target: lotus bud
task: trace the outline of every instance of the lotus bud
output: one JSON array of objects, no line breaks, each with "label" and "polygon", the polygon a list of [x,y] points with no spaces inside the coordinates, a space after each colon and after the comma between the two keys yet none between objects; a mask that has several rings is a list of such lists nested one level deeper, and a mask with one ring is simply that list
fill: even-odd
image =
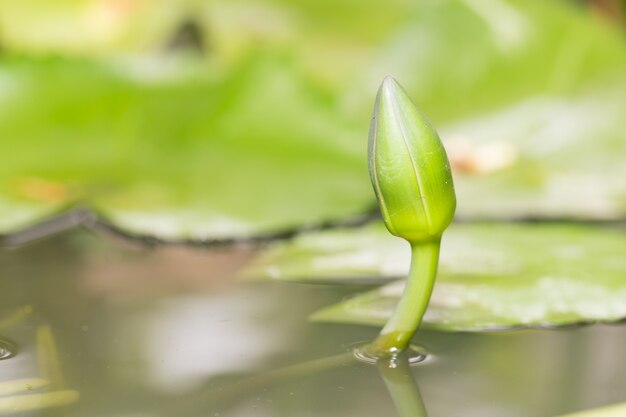
[{"label": "lotus bud", "polygon": [[445,150],[437,133],[422,113],[418,110],[405,91],[393,78],[387,76],[379,89],[376,100],[370,129],[368,158],[370,176],[386,226],[391,233],[412,242],[430,240],[441,236],[453,218],[456,206],[456,199],[450,167]]},{"label": "lotus bud", "polygon": [[396,81],[389,77],[383,81],[377,95],[370,132],[368,159],[371,179],[386,226],[391,233],[408,240],[411,245],[412,255],[411,267],[404,292],[392,315],[372,344],[366,347],[366,353],[377,358],[392,356],[407,349],[413,336],[420,325],[430,299],[437,273],[441,236],[453,218],[456,206],[456,198],[449,164],[445,150],[436,132]]}]

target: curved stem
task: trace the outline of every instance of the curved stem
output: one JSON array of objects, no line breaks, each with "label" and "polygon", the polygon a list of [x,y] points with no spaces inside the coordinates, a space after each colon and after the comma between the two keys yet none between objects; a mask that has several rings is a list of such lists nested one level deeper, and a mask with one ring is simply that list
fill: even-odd
[{"label": "curved stem", "polygon": [[382,356],[387,356],[395,354],[407,348],[411,339],[420,325],[429,302],[436,276],[439,257],[440,236],[432,240],[411,243],[412,254],[410,271],[403,294],[392,316],[388,321],[372,345],[372,350],[375,355]]}]

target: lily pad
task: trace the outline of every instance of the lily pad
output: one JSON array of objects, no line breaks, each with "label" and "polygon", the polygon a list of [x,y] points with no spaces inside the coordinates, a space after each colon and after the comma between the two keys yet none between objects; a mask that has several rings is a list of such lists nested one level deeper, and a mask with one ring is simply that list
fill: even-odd
[{"label": "lily pad", "polygon": [[165,74],[150,82],[136,80],[131,71],[87,61],[52,59],[3,58],[0,62],[0,88],[3,111],[0,116],[1,144],[12,152],[0,168],[0,211],[4,214],[0,233],[9,233],[65,207],[78,204],[87,205],[124,230],[167,238],[215,238],[257,235],[366,212],[372,203],[368,184],[361,177],[366,177],[366,162],[345,143],[354,140],[356,134],[328,110],[324,98],[291,68],[288,59],[264,56],[254,59],[237,72],[216,80],[200,72],[182,77]]},{"label": "lily pad", "polygon": [[[438,277],[429,307],[424,318],[424,326],[447,331],[477,331],[519,327],[567,325],[581,322],[616,321],[626,317],[626,237],[623,232],[601,227],[565,224],[453,224],[444,236]],[[268,279],[313,282],[365,282],[382,278],[391,280],[405,276],[410,262],[409,248],[403,240],[391,237],[381,224],[377,223],[361,230],[339,230],[301,236],[293,241],[275,245],[246,271],[246,276]],[[366,324],[378,326],[384,324],[398,301],[404,285],[401,279],[382,287],[354,297],[315,313],[312,318],[319,321]]]},{"label": "lily pad", "polygon": [[393,74],[438,127],[456,173],[459,216],[476,218],[624,218],[626,203],[626,165],[619,159],[626,145],[626,122],[621,115],[626,114],[626,47],[623,36],[617,36],[608,28],[593,24],[581,10],[555,2],[498,1],[496,6],[485,7],[476,1],[427,2],[388,42],[370,76],[379,81],[385,74]]},{"label": "lily pad", "polygon": [[[0,145],[10,150],[0,167],[0,234],[10,234],[73,206],[87,207],[124,232],[173,240],[229,240],[271,235],[366,213],[375,204],[366,168],[366,132],[376,86],[389,72],[396,76],[440,129],[453,164],[461,217],[482,219],[531,217],[617,219],[626,216],[626,167],[621,158],[625,151],[626,113],[626,49],[622,36],[566,5],[501,2],[511,28],[494,23],[494,16],[467,0],[417,4],[413,13],[401,13],[377,29],[376,36],[364,36],[352,52],[361,59],[308,61],[325,38],[318,33],[313,50],[279,41],[242,48],[241,56],[229,62],[152,60],[40,58],[4,54],[0,59]],[[328,57],[352,43],[347,39],[328,46]],[[351,79],[326,77],[340,67]],[[348,37],[360,36],[362,29],[353,29]]]},{"label": "lily pad", "polygon": [[591,410],[587,410],[575,413],[564,415],[559,417],[620,417],[626,415],[626,403],[621,403],[604,407],[596,408]]}]

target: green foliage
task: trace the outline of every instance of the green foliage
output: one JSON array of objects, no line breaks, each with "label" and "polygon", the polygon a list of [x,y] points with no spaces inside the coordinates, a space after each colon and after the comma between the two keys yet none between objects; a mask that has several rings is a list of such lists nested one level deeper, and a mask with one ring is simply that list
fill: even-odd
[{"label": "green foliage", "polygon": [[[540,224],[452,224],[442,241],[440,267],[431,302],[424,318],[424,326],[447,331],[465,331],[492,330],[522,326],[549,326],[598,321],[614,321],[626,318],[626,283],[624,279],[626,242],[623,232],[585,226]],[[361,230],[340,230],[300,236],[292,242],[278,243],[245,272],[248,278],[314,282],[364,282],[381,277],[391,280],[405,276],[409,267],[410,250],[403,242],[388,236],[382,224],[375,224]],[[385,323],[398,301],[404,285],[403,281],[396,281],[383,287],[347,300],[319,312],[312,317],[316,320],[374,325],[379,326]]]},{"label": "green foliage", "polygon": [[[8,151],[0,167],[0,233],[9,233],[77,203],[91,207],[116,225],[128,231],[166,238],[210,239],[254,236],[363,213],[373,207],[374,199],[367,182],[364,138],[373,90],[383,75],[394,74],[439,127],[453,166],[461,216],[487,218],[534,217],[621,218],[626,210],[626,167],[623,163],[626,102],[626,52],[622,37],[561,3],[500,2],[495,12],[476,9],[477,2],[450,0],[407,7],[405,14],[390,15],[371,33],[358,25],[341,30],[329,20],[333,43],[313,23],[327,6],[307,4],[288,13],[281,3],[254,6],[279,15],[287,22],[298,17],[311,23],[306,30],[288,23],[302,42],[298,47],[271,36],[259,45],[252,34],[239,40],[217,27],[216,55],[206,60],[183,60],[160,56],[131,59],[36,58],[6,54],[0,59],[0,144]],[[366,4],[353,3],[343,12],[374,13]],[[210,16],[238,15],[215,3]]]},{"label": "green foliage", "polygon": [[[138,82],[130,72],[95,63],[61,59],[36,60],[6,57],[0,64],[5,78],[12,80],[4,96],[6,110],[0,116],[1,141],[11,154],[0,167],[0,189],[4,198],[2,211],[20,213],[20,218],[3,224],[3,231],[14,230],[47,212],[79,202],[87,204],[127,230],[172,238],[183,237],[195,238],[245,236],[299,226],[313,221],[359,214],[371,205],[367,181],[359,181],[359,176],[366,175],[366,164],[339,140],[353,138],[354,134],[325,107],[324,98],[292,70],[288,59],[264,56],[253,59],[240,71],[216,80],[198,71],[182,78],[162,76],[159,80]],[[30,207],[31,218],[22,210]]]},{"label": "green foliage", "polygon": [[618,417],[623,416],[626,412],[626,403],[622,403],[605,407],[597,408],[592,410],[588,410],[576,413],[570,414],[565,415],[560,417]]}]

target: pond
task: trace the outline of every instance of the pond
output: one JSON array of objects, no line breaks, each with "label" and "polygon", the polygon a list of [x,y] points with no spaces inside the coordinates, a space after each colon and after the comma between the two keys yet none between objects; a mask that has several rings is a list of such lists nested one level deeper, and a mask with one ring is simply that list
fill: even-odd
[{"label": "pond", "polygon": [[243,282],[233,279],[236,271],[255,257],[254,249],[246,246],[211,250],[172,245],[147,248],[130,241],[116,241],[77,230],[15,249],[1,251],[0,342],[0,415],[11,415],[18,409],[37,416],[174,416],[245,417],[355,416],[504,417],[553,416],[626,400],[626,326],[617,324],[555,329],[484,333],[419,332],[414,340],[430,352],[426,361],[410,367],[385,368],[355,361],[349,353],[353,345],[375,338],[378,329],[372,327],[308,322],[310,313],[369,287],[266,282]]}]

